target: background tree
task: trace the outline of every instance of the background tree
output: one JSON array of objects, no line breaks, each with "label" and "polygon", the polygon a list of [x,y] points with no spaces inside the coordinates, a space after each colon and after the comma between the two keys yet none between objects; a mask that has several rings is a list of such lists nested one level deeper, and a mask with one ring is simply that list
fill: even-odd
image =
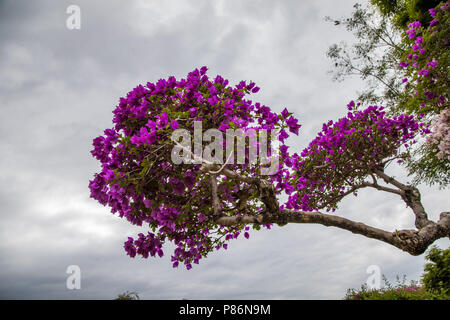
[{"label": "background tree", "polygon": [[327,53],[334,63],[334,79],[341,80],[356,75],[366,81],[366,89],[358,95],[358,100],[364,103],[383,104],[391,114],[409,113],[420,117],[423,122],[430,124],[434,121],[443,125],[433,126],[434,135],[440,138],[428,140],[428,144],[423,142],[412,152],[414,156],[407,159],[407,166],[415,184],[422,182],[447,186],[450,181],[450,169],[447,154],[444,158],[447,132],[441,129],[449,127],[445,121],[448,104],[449,81],[448,76],[449,55],[448,54],[449,20],[448,16],[449,4],[440,3],[435,9],[428,9],[427,13],[431,20],[426,28],[418,21],[408,23],[408,30],[399,30],[392,24],[390,15],[379,16],[374,7],[364,8],[357,4],[351,18],[336,20],[330,18],[326,19],[344,27],[355,35],[356,43],[350,48],[345,43],[332,45]]},{"label": "background tree", "polygon": [[[184,80],[171,77],[136,87],[124,97],[114,111],[113,128],[104,130],[104,135],[95,138],[92,153],[103,165],[89,185],[92,197],[133,224],[150,226],[147,234],[140,233],[136,239],[129,237],[123,246],[130,257],[164,256],[164,243],[171,242],[176,246],[171,257],[174,268],[183,262],[187,269],[214,250],[227,249],[229,241],[243,235],[248,239],[250,226],[257,230],[262,227],[271,228],[272,224],[284,225],[288,223],[313,223],[336,227],[390,244],[413,255],[420,255],[437,239],[450,236],[450,212],[442,212],[438,222],[429,220],[416,187],[402,183],[387,173],[386,168],[406,159],[417,138],[429,133],[427,127],[410,115],[389,116],[382,107],[371,106],[364,109],[353,102],[348,103],[348,114],[336,122],[328,121],[314,140],[300,154],[289,152],[285,140],[291,133],[298,134],[300,126],[297,119],[286,109],[278,115],[269,108],[244,97],[259,91],[255,83],[242,81],[233,87],[221,76],[209,79],[206,67],[192,71]],[[356,192],[363,187],[397,195],[410,209],[415,218],[415,229],[387,231],[321,211],[335,211],[343,198]],[[278,138],[269,141],[269,159],[278,159],[278,167],[272,175],[262,175],[263,168],[275,162],[261,158],[252,162],[247,151],[241,165],[228,160],[233,153],[238,151],[236,146],[230,150],[215,141],[214,154],[225,153],[227,160],[224,164],[211,161],[212,149],[199,149],[203,141],[197,141],[194,134],[199,121],[203,131],[216,128],[225,134],[230,129],[256,134],[255,146],[260,150],[264,147],[263,130],[279,133]],[[194,136],[194,140],[180,141],[172,138],[173,133],[180,128],[188,138]],[[186,161],[180,164],[173,162],[174,150],[182,154]],[[282,195],[288,199],[283,203],[279,202]]]},{"label": "background tree", "polygon": [[342,81],[351,76],[359,76],[365,83],[367,88],[358,95],[357,100],[364,104],[382,104],[388,108],[397,105],[402,81],[398,74],[400,70],[399,61],[407,46],[401,42],[401,33],[394,28],[386,16],[380,16],[372,7],[364,8],[359,4],[355,4],[352,16],[348,18],[337,19],[326,17],[326,21],[333,22],[338,26],[344,26],[346,30],[354,34],[356,42],[350,47],[344,42],[330,46],[326,55],[332,60],[334,68],[331,72],[334,80]]}]

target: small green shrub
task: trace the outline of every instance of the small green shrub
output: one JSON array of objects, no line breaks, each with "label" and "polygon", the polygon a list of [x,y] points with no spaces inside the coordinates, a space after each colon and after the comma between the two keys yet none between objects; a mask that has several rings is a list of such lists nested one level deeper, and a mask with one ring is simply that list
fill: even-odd
[{"label": "small green shrub", "polygon": [[368,290],[367,287],[363,287],[358,292],[353,289],[349,290],[345,298],[347,300],[449,300],[450,296],[445,294],[439,293],[435,293],[428,291],[424,288],[416,285],[411,286],[392,288],[384,288],[377,290]]},{"label": "small green shrub", "polygon": [[430,262],[425,265],[425,272],[422,276],[422,284],[427,290],[432,292],[446,294],[450,294],[450,248],[445,250],[441,250],[434,246],[427,252],[426,259]]},{"label": "small green shrub", "polygon": [[127,291],[123,293],[118,295],[114,300],[140,300],[139,294],[138,293],[133,291],[134,292],[132,292]]}]

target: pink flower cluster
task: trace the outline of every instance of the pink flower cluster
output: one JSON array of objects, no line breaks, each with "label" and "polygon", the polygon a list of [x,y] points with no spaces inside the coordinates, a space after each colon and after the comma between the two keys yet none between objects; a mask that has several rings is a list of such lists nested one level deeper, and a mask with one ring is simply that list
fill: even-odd
[{"label": "pink flower cluster", "polygon": [[438,159],[442,159],[447,158],[447,160],[450,160],[450,109],[446,108],[448,109],[443,110],[440,114],[436,115],[432,122],[431,129],[431,134],[427,138],[427,144],[431,145],[435,145],[438,149],[437,155]]}]

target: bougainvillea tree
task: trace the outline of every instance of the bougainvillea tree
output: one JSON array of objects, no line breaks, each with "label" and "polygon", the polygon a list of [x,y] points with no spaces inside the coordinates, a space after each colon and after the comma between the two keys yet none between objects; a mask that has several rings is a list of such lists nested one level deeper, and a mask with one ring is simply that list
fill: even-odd
[{"label": "bougainvillea tree", "polygon": [[[291,152],[285,143],[290,134],[299,134],[300,123],[286,108],[278,115],[268,107],[246,98],[260,90],[254,83],[242,81],[233,87],[222,77],[208,78],[206,66],[193,71],[184,79],[168,78],[136,87],[123,98],[113,112],[113,127],[105,130],[104,134],[94,139],[92,155],[101,162],[101,171],[95,175],[89,185],[92,197],[134,225],[145,226],[148,230],[128,239],[123,246],[130,257],[163,256],[168,242],[174,243],[175,248],[171,255],[173,267],[183,263],[187,269],[214,250],[227,249],[229,241],[240,236],[249,237],[249,229],[271,228],[272,224],[284,225],[288,223],[313,223],[337,227],[371,238],[383,241],[415,255],[421,254],[437,239],[450,236],[450,212],[442,213],[438,222],[430,221],[420,201],[420,193],[415,187],[401,183],[384,172],[387,165],[405,160],[408,156],[408,150],[418,137],[429,133],[427,126],[419,122],[411,115],[387,116],[382,107],[370,106],[364,109],[353,101],[348,104],[348,114],[335,122],[329,121],[309,146],[299,153]],[[397,194],[410,208],[415,217],[415,230],[386,231],[331,214],[345,196],[356,193],[361,187]],[[205,140],[196,140],[195,132],[200,123],[203,133],[213,128],[225,134],[229,131],[254,132],[261,138],[263,132],[277,132],[268,141],[268,159],[277,157],[277,161],[251,161],[246,153],[243,162],[230,161],[228,154],[222,164],[208,160]],[[173,160],[173,152],[181,144],[172,136],[181,129],[194,137],[181,151],[187,160],[177,164]],[[277,163],[276,171],[262,175],[262,168]],[[256,147],[262,149],[261,140],[257,140]],[[202,152],[194,151],[202,144]]]}]

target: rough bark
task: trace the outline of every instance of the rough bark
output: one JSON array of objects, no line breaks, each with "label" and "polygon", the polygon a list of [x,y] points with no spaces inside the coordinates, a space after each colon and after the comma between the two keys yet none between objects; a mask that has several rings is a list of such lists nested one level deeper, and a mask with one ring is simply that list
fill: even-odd
[{"label": "rough bark", "polygon": [[[390,232],[358,222],[334,215],[317,212],[310,212],[287,210],[281,210],[273,186],[266,180],[254,177],[247,177],[228,169],[225,165],[221,166],[203,160],[202,171],[210,173],[212,186],[212,204],[214,208],[215,221],[220,225],[229,226],[240,224],[269,224],[274,223],[281,226],[290,223],[309,223],[340,228],[363,236],[385,242],[413,255],[421,255],[435,240],[446,237],[450,237],[450,212],[441,212],[439,222],[430,221],[421,202],[419,190],[415,187],[403,184],[386,174],[382,168],[374,170],[372,175],[373,182],[360,184],[360,188],[369,187],[399,195],[406,204],[411,208],[415,218],[416,230],[412,229],[397,230]],[[219,208],[220,202],[217,192],[217,182],[216,177],[221,174],[231,179],[244,182],[257,188],[259,194],[259,198],[265,207],[261,214],[254,215],[224,216]],[[375,178],[379,178],[392,187],[381,186]]]},{"label": "rough bark", "polygon": [[379,240],[394,246],[413,255],[420,255],[437,239],[450,236],[450,213],[446,212],[442,213],[440,219],[437,223],[431,221],[425,228],[418,230],[397,230],[393,232],[386,231],[341,217],[329,214],[325,214],[318,212],[308,212],[287,210],[283,210],[281,215],[267,213],[258,215],[236,216],[221,217],[216,220],[219,225],[230,226],[238,224],[266,224],[275,223],[279,224],[288,223],[298,223],[319,224],[329,227],[335,227],[349,231],[353,233],[362,235],[366,237]]}]

